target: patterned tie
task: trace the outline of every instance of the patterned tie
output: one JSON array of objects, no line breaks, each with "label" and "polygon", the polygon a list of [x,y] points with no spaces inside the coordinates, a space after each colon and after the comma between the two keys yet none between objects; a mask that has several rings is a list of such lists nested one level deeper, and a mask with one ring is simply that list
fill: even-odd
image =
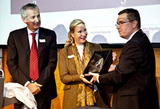
[{"label": "patterned tie", "polygon": [[36,81],[39,77],[38,61],[38,56],[36,43],[35,38],[35,34],[37,33],[31,33],[32,37],[32,44],[30,54],[30,78],[34,81]]}]

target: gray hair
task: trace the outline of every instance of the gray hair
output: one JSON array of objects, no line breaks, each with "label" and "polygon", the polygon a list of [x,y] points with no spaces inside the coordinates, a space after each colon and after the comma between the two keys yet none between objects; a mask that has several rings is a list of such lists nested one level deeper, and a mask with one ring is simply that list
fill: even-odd
[{"label": "gray hair", "polygon": [[21,17],[25,18],[26,20],[27,16],[26,10],[31,9],[37,9],[39,12],[39,9],[37,5],[33,3],[29,3],[21,7],[20,11]]}]

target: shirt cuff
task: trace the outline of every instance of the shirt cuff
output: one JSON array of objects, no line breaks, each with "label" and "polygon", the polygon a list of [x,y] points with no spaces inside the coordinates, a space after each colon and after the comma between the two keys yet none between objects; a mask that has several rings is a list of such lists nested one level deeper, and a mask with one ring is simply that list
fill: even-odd
[{"label": "shirt cuff", "polygon": [[30,82],[31,81],[27,81],[24,85],[26,88],[27,86]]},{"label": "shirt cuff", "polygon": [[100,83],[99,80],[99,76],[101,75],[98,75],[97,80],[98,83]]}]

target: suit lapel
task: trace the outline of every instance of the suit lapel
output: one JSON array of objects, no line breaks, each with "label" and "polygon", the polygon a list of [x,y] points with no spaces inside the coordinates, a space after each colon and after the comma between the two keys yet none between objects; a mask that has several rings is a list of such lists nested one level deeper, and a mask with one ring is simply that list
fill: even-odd
[{"label": "suit lapel", "polygon": [[[74,56],[72,49],[72,46],[69,46],[67,49],[68,57],[67,55],[69,61],[69,57],[73,57],[71,58],[70,59],[70,60],[73,65],[73,67],[74,65],[76,69],[76,63],[75,65],[74,57],[71,56]],[[92,56],[96,48],[95,49],[92,45],[88,45],[90,46],[91,57]]]},{"label": "suit lapel", "polygon": [[30,54],[30,49],[29,44],[28,35],[27,28],[24,28],[21,35],[22,41],[22,43],[27,52],[28,57]]},{"label": "suit lapel", "polygon": [[89,43],[89,50],[91,54],[92,57],[93,54],[96,49],[97,48],[93,47],[93,45]]},{"label": "suit lapel", "polygon": [[40,57],[40,55],[43,49],[46,45],[46,43],[47,43],[45,34],[44,34],[42,29],[40,27],[39,31],[38,44],[38,57]]},{"label": "suit lapel", "polygon": [[76,67],[74,59],[74,55],[72,50],[72,46],[69,46],[67,50],[68,56],[67,54],[68,60],[70,60],[74,67],[75,66]]}]

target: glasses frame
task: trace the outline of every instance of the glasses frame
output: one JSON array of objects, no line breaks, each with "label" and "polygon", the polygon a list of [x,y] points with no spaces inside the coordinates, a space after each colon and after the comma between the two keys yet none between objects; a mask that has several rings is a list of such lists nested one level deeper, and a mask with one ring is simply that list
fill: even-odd
[{"label": "glasses frame", "polygon": [[118,22],[115,24],[116,28],[119,24],[119,26],[129,22],[133,22],[135,20],[131,20],[129,21],[120,21],[118,24]]}]

